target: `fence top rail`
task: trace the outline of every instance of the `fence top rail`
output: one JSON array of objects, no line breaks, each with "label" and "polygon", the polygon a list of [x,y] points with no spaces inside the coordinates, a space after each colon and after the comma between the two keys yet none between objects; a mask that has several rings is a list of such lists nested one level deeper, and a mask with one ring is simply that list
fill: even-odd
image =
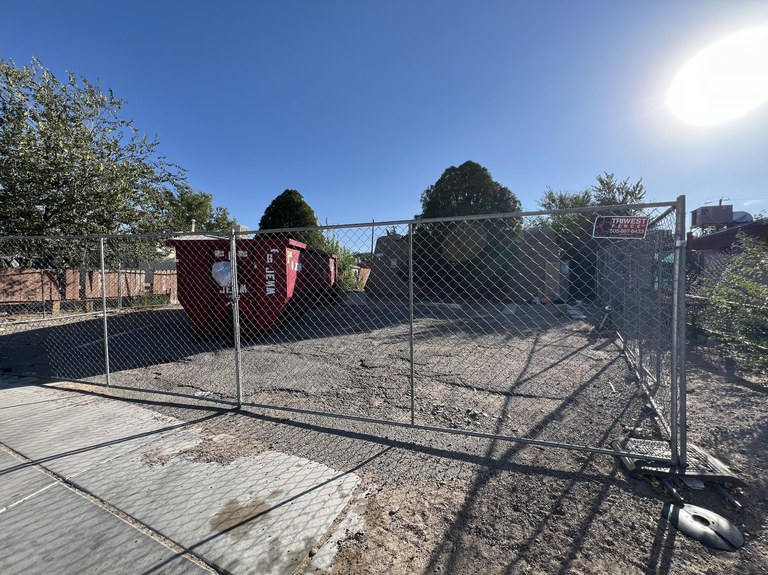
[{"label": "fence top rail", "polygon": [[97,234],[50,236],[0,236],[0,241],[9,240],[34,240],[127,239],[170,238],[177,237],[221,238],[229,237],[233,234],[237,236],[307,231],[318,231],[357,228],[381,227],[403,225],[419,225],[439,223],[487,220],[517,219],[526,217],[563,215],[577,213],[588,213],[663,208],[674,209],[677,205],[676,201],[635,204],[596,206],[550,210],[522,211],[491,214],[430,218],[381,221],[373,221],[361,223],[255,230],[210,231],[196,232],[158,232],[135,234]]}]

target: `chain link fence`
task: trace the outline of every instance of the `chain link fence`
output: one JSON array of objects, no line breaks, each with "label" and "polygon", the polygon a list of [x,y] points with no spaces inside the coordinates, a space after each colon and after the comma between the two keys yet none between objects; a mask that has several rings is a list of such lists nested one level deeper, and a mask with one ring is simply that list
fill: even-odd
[{"label": "chain link fence", "polygon": [[[46,238],[1,238],[0,336],[4,368],[48,377],[109,385],[111,389],[189,397],[194,399],[387,423],[614,454],[609,441],[626,435],[671,443],[673,460],[677,455],[684,364],[678,342],[681,301],[681,204],[656,204],[282,230],[110,237]],[[640,239],[594,237],[596,217],[637,217],[648,228]]]},{"label": "chain link fence", "polygon": [[689,285],[687,322],[695,340],[701,342],[710,339],[718,343],[718,349],[724,356],[727,362],[743,369],[768,374],[768,264],[768,246],[757,239],[743,236],[727,251],[695,251],[690,254],[688,266]]}]

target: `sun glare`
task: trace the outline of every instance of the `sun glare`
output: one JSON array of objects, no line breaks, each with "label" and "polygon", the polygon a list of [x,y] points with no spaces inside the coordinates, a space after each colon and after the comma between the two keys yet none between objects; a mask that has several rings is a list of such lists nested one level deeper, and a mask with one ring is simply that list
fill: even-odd
[{"label": "sun glare", "polygon": [[768,26],[744,31],[725,38],[706,48],[686,64],[677,75],[668,93],[667,102],[670,107],[682,120],[695,125],[705,126],[717,124],[742,116],[768,100]]}]

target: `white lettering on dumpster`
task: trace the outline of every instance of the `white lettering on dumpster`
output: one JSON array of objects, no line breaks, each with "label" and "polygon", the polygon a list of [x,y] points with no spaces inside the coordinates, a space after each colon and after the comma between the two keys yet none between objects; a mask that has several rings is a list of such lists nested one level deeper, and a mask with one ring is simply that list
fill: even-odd
[{"label": "white lettering on dumpster", "polygon": [[[275,295],[276,290],[276,286],[275,271],[270,265],[265,266],[265,291],[266,295]],[[270,252],[266,254],[266,264],[272,264],[273,262],[273,254],[279,250],[272,248]]]},{"label": "white lettering on dumpster", "polygon": [[[244,284],[238,284],[238,293],[242,294],[244,293],[248,293],[248,289],[246,284],[242,283]],[[231,294],[232,292],[232,288],[231,286],[228,286],[220,288],[219,293],[224,294]]]}]

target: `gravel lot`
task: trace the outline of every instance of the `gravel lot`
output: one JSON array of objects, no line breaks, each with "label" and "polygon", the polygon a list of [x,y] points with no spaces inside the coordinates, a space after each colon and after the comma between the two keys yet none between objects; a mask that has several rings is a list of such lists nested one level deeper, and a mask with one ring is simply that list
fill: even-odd
[{"label": "gravel lot", "polygon": [[[207,442],[184,456],[226,465],[238,457],[275,449],[357,473],[365,481],[354,509],[364,517],[364,527],[340,541],[333,573],[768,573],[765,535],[768,488],[764,475],[768,458],[768,408],[765,383],[751,376],[726,371],[714,348],[692,349],[689,377],[689,438],[734,468],[749,486],[736,492],[745,509],[734,511],[710,489],[696,493],[678,485],[686,499],[729,517],[748,534],[746,547],[735,553],[715,553],[674,531],[659,515],[668,497],[651,482],[629,477],[612,457],[250,407],[203,424]],[[414,328],[415,418],[417,423],[602,447],[632,431],[643,438],[659,438],[659,429],[635,383],[626,378],[627,366],[614,340],[599,337],[550,306],[521,307],[514,316],[503,316],[501,308],[464,302],[461,309],[430,305],[418,306]],[[243,390],[246,401],[409,422],[410,416],[408,309],[396,302],[380,302],[375,306],[348,306],[342,314],[327,310],[306,314],[272,334],[253,334],[242,343]],[[112,388],[79,385],[92,392],[133,398],[154,409],[187,419],[198,417],[200,409],[235,399],[233,349],[227,342],[199,340],[182,310],[168,309],[127,314],[110,319]],[[77,319],[4,328],[0,353],[3,369],[103,383],[101,319]]]}]

